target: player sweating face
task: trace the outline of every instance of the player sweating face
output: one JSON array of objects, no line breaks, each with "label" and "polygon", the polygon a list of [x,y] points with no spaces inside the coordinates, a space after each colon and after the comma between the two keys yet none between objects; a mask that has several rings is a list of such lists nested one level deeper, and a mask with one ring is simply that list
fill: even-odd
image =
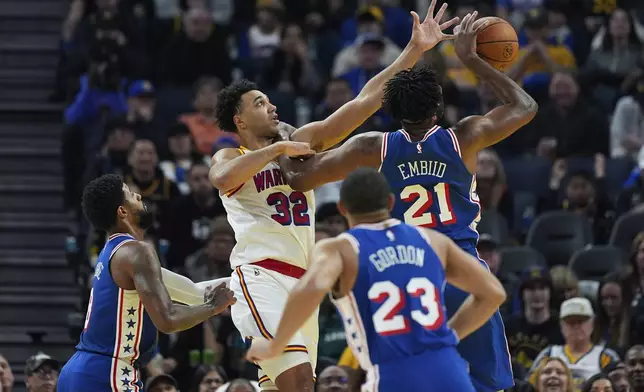
[{"label": "player sweating face", "polygon": [[123,206],[119,207],[118,215],[122,219],[126,220],[132,225],[139,227],[144,230],[148,229],[154,222],[155,217],[153,212],[147,208],[146,204],[143,202],[140,194],[131,191],[129,187],[125,184],[123,184],[123,189],[125,202]]},{"label": "player sweating face", "polygon": [[590,344],[590,339],[593,329],[593,318],[585,316],[570,315],[561,321],[561,330],[567,344],[576,344],[574,345]]},{"label": "player sweating face", "polygon": [[258,137],[277,137],[279,121],[275,106],[271,104],[267,96],[263,93],[257,90],[252,90],[242,95],[239,113],[234,116],[235,123],[240,132],[249,131]]},{"label": "player sweating face", "polygon": [[538,377],[538,392],[563,392],[567,390],[566,385],[570,383],[567,370],[563,363],[558,360],[550,359],[541,370]]}]

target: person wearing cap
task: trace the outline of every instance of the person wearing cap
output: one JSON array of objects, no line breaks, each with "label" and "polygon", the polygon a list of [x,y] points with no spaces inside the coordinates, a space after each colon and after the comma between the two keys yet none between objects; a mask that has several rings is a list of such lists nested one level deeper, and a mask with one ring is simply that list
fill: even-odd
[{"label": "person wearing cap", "polygon": [[552,283],[547,269],[539,266],[527,267],[522,273],[515,300],[520,303],[520,313],[509,317],[505,319],[505,327],[509,350],[513,358],[526,369],[530,369],[534,361],[542,350],[551,345],[564,343],[563,337],[560,331],[556,314],[551,313],[551,305]]},{"label": "person wearing cap", "polygon": [[518,58],[508,71],[508,75],[515,80],[522,80],[526,91],[534,92],[545,98],[550,77],[557,68],[576,69],[576,61],[573,54],[566,46],[548,42],[550,32],[547,12],[540,7],[527,12],[524,24],[527,45],[520,48]]},{"label": "person wearing cap", "polygon": [[155,121],[156,101],[156,90],[154,86],[150,81],[144,80],[138,80],[131,83],[128,89],[128,96],[127,101],[128,105],[128,109],[126,117],[127,121],[135,130],[138,138],[146,138],[152,140],[158,147],[165,147],[165,140],[163,140],[163,133],[158,131],[161,124]]},{"label": "person wearing cap", "polygon": [[[384,46],[380,64],[383,68],[393,63],[400,54],[402,50],[392,40],[384,35],[384,16],[380,8],[373,6],[360,8],[356,14],[357,28],[358,36],[370,33],[377,34],[383,37]],[[332,76],[337,77],[345,73],[358,66],[358,53],[359,47],[356,40],[343,48],[335,57],[332,70]]]},{"label": "person wearing cap", "polygon": [[357,65],[339,76],[348,82],[355,96],[357,96],[368,81],[382,70],[381,60],[384,52],[385,43],[383,36],[376,33],[366,33],[359,36],[356,40],[355,44],[358,48],[357,53]]},{"label": "person wearing cap", "polygon": [[552,345],[541,351],[531,367],[530,374],[534,371],[544,357],[558,357],[571,369],[575,386],[578,390],[586,381],[594,375],[601,372],[611,364],[620,360],[618,354],[613,350],[592,342],[591,337],[593,329],[595,314],[591,303],[588,299],[581,297],[574,297],[562,302],[559,314],[561,331],[564,337],[565,345]]},{"label": "person wearing cap", "polygon": [[363,3],[364,7],[359,9],[355,16],[344,21],[340,30],[341,40],[346,43],[352,43],[359,33],[357,28],[358,22],[358,16],[362,12],[364,12],[364,8],[370,8],[372,12],[376,12],[384,27],[384,34],[392,39],[395,44],[401,48],[405,46],[411,34],[412,22],[407,12],[400,7],[388,6],[384,5],[385,1],[381,0],[368,0]]},{"label": "person wearing cap", "polygon": [[25,371],[26,379],[25,383],[27,387],[28,392],[51,392],[55,391],[60,370],[60,363],[55,359],[41,352],[27,359],[25,367]]},{"label": "person wearing cap", "polygon": [[146,383],[145,390],[147,392],[179,392],[178,385],[177,381],[171,375],[167,374],[159,374],[148,379]]}]

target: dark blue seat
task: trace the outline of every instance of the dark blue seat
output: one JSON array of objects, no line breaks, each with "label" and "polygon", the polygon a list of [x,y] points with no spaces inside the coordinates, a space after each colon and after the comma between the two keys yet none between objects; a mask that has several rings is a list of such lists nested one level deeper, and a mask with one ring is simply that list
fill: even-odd
[{"label": "dark blue seat", "polygon": [[594,246],[577,251],[571,258],[568,266],[580,280],[594,280],[599,281],[608,273],[618,270],[625,263],[625,255],[623,251],[616,247],[608,245],[609,246]]},{"label": "dark blue seat", "polygon": [[551,165],[549,161],[545,159],[536,157],[530,158],[515,158],[503,161],[506,174],[508,187],[515,192],[522,191],[528,192],[540,196],[545,196],[548,191],[548,184]]},{"label": "dark blue seat", "polygon": [[577,251],[592,243],[593,241],[592,229],[590,223],[586,217],[569,211],[551,211],[540,215],[535,221],[531,227],[527,235],[526,244],[541,252],[546,258],[549,265],[567,265],[572,255]]}]

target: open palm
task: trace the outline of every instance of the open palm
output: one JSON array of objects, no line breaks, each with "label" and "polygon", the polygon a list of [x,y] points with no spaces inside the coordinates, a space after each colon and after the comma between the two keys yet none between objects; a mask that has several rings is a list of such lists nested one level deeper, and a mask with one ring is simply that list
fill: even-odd
[{"label": "open palm", "polygon": [[443,40],[452,39],[455,37],[451,34],[444,34],[442,31],[458,23],[459,19],[456,17],[443,23],[440,22],[444,15],[444,13],[447,8],[447,3],[443,4],[434,17],[434,12],[437,0],[432,0],[426,17],[421,24],[417,13],[413,11],[411,13],[413,20],[413,28],[411,42],[416,45],[424,51],[430,50]]}]

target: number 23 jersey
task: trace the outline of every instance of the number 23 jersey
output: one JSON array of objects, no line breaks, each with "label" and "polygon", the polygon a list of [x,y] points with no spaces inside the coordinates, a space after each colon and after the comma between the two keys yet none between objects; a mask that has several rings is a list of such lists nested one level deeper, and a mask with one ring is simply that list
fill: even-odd
[{"label": "number 23 jersey", "polygon": [[[224,207],[227,213],[227,218],[235,233],[236,244],[231,255],[231,266],[234,268],[241,265],[268,259],[282,261],[306,269],[308,265],[308,257],[314,245],[315,205],[313,191],[305,192],[294,191],[285,181],[278,163],[272,161],[249,180],[238,187],[220,195]],[[238,150],[243,154],[249,151],[243,147]]]},{"label": "number 23 jersey", "polygon": [[479,199],[476,193],[476,179],[468,170],[462,160],[460,148],[456,136],[452,130],[433,126],[420,141],[413,142],[408,133],[404,130],[384,134],[381,152],[382,163],[380,169],[381,173],[385,176],[396,198],[392,216],[410,225],[432,228],[446,235],[462,246],[462,242],[470,242],[474,246],[479,237],[475,227],[480,219],[480,208]]}]

